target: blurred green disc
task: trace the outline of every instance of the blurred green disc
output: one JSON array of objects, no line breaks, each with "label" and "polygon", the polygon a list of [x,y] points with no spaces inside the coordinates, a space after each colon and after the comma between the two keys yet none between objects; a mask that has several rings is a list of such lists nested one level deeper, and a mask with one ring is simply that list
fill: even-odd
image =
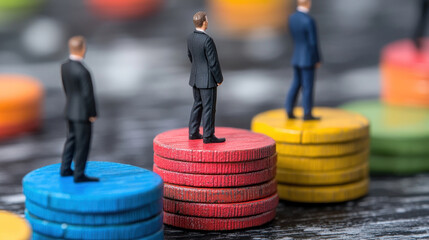
[{"label": "blurred green disc", "polygon": [[44,0],[0,0],[0,24],[5,24],[28,17],[38,11],[39,11],[46,1]]},{"label": "blurred green disc", "polygon": [[346,104],[340,107],[344,109],[364,115],[369,119],[370,123],[371,153],[373,154],[395,156],[422,156],[429,155],[429,108],[400,107],[396,106],[389,106],[375,100],[372,101],[359,101]]},{"label": "blurred green disc", "polygon": [[403,156],[392,156],[374,155],[374,154],[370,156],[370,167],[371,173],[380,174],[389,174],[406,175],[419,173],[424,172],[429,172],[429,156],[420,156],[422,157],[416,156],[409,157]]}]

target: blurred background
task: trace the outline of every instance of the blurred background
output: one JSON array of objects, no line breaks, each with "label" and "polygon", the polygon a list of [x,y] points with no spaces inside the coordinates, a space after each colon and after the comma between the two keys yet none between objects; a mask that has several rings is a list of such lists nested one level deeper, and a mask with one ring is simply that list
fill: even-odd
[{"label": "blurred background", "polygon": [[[152,140],[157,134],[167,130],[187,126],[192,101],[192,91],[188,84],[190,64],[187,58],[186,38],[193,30],[192,15],[199,10],[207,10],[209,19],[208,33],[215,39],[225,80],[223,85],[218,89],[217,125],[249,129],[252,116],[265,110],[283,107],[286,94],[292,79],[292,70],[290,64],[292,44],[287,25],[287,16],[295,10],[295,0],[68,0],[0,0],[0,73],[26,74],[35,77],[43,84],[45,92],[42,128],[35,133],[0,142],[0,208],[23,214],[24,208],[24,198],[21,187],[21,179],[27,172],[43,166],[59,162],[66,133],[66,125],[62,115],[65,101],[60,78],[60,64],[68,58],[67,39],[76,34],[84,35],[88,42],[88,51],[85,63],[92,72],[98,103],[99,118],[95,124],[90,160],[122,162],[152,169]],[[353,99],[378,98],[380,90],[379,59],[381,49],[387,44],[395,40],[411,36],[417,19],[419,1],[387,0],[325,0],[313,2],[311,14],[317,21],[323,64],[317,75],[315,94],[316,106],[337,106]],[[288,211],[267,228],[224,234],[188,232],[171,228],[166,228],[166,237],[188,238],[205,236],[212,239],[237,238],[252,236],[269,236],[280,238],[292,233],[289,227],[292,210],[303,207],[282,205],[278,208]],[[344,214],[352,209],[358,209],[359,202],[318,210],[316,214]],[[319,234],[320,229],[301,227],[307,229],[306,234]],[[413,185],[405,178],[403,186]],[[298,232],[300,225],[293,225]],[[380,180],[380,186],[388,183]],[[390,228],[387,222],[383,227]]]}]

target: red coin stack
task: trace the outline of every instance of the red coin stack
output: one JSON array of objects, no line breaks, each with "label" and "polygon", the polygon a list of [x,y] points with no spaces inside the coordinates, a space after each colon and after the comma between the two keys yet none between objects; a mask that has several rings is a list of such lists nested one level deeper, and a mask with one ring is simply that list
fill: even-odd
[{"label": "red coin stack", "polygon": [[279,200],[277,193],[277,184],[275,180],[277,154],[274,140],[264,135],[240,129],[228,128],[216,128],[216,135],[227,138],[225,143],[209,144],[203,144],[203,140],[188,140],[188,129],[179,129],[165,132],[155,137],[154,142],[154,172],[158,173],[164,180],[164,223],[177,227],[196,230],[234,230],[262,225],[274,219],[276,213],[275,210]]}]

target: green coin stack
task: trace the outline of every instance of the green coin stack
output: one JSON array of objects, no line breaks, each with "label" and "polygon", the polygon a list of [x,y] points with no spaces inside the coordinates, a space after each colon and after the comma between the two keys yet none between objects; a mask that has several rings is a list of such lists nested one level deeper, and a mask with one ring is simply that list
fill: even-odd
[{"label": "green coin stack", "polygon": [[371,126],[370,131],[371,145],[370,168],[372,173],[391,173],[403,175],[408,174],[412,174],[429,171],[429,108],[408,107],[394,106],[388,105],[376,100],[370,101],[359,101],[343,105],[342,108],[351,111],[359,113],[367,117],[370,121]]}]

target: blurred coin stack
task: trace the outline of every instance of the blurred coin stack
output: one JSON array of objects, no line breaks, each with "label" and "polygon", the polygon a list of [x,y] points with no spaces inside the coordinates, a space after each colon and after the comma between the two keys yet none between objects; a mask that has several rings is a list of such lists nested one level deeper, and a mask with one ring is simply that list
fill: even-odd
[{"label": "blurred coin stack", "polygon": [[31,238],[31,229],[29,225],[26,220],[12,213],[0,210],[0,239],[5,240],[30,240]]},{"label": "blurred coin stack", "polygon": [[429,48],[425,47],[429,42],[425,41],[421,50],[416,49],[411,40],[401,40],[388,45],[383,49],[380,66],[382,77],[381,101],[359,101],[350,103],[343,106],[345,109],[365,115],[371,121],[371,148],[370,167],[372,172],[379,173],[410,174],[429,171],[429,151],[427,147],[429,140],[429,67]]},{"label": "blurred coin stack", "polygon": [[350,103],[342,106],[347,110],[360,113],[368,117],[371,123],[371,152],[370,163],[371,171],[375,173],[411,174],[420,172],[429,171],[429,109],[387,105],[376,100],[371,101],[362,101]]},{"label": "blurred coin stack", "polygon": [[93,239],[106,240],[113,239],[117,240],[128,239],[163,240],[162,201],[162,195],[163,183],[161,178],[153,172],[133,166],[116,163],[102,162],[88,162],[86,172],[90,176],[100,177],[100,182],[81,183],[75,184],[72,177],[60,177],[59,172],[60,164],[49,165],[31,172],[23,178],[23,191],[26,198],[26,217],[33,229],[33,240],[50,239]]},{"label": "blurred coin stack", "polygon": [[93,12],[98,16],[104,19],[126,20],[133,19],[137,19],[146,17],[154,15],[159,12],[162,8],[164,4],[164,0],[87,0],[85,2],[91,10]]},{"label": "blurred coin stack", "polygon": [[261,113],[255,116],[252,121],[252,131],[263,133],[271,137],[276,141],[278,154],[277,169],[278,192],[281,199],[297,202],[316,203],[328,203],[352,200],[367,195],[369,182],[368,171],[369,137],[369,122],[365,117],[341,110],[328,108],[313,108],[314,115],[322,118],[318,121],[305,121],[301,119],[303,114],[301,108],[296,108],[295,113],[297,119],[288,119],[284,109],[273,110]]},{"label": "blurred coin stack", "polygon": [[20,75],[8,75],[4,74],[0,76],[0,139],[4,139],[16,136],[23,133],[35,130],[39,128],[41,124],[42,105],[43,97],[43,90],[41,84],[35,79],[31,77]]},{"label": "blurred coin stack", "polygon": [[246,36],[253,33],[262,31],[267,34],[272,34],[278,32],[283,32],[287,24],[287,16],[293,9],[293,0],[272,0],[268,1],[264,0],[254,0],[250,1],[236,0],[211,0],[208,2],[210,10],[210,15],[216,23],[215,25],[222,26],[219,30],[230,35],[238,37],[243,35]]},{"label": "blurred coin stack", "polygon": [[[424,48],[420,50],[416,49],[411,40],[402,40],[388,45],[383,49],[380,66],[382,77],[382,84],[381,97],[382,101],[391,105],[400,106],[408,106],[415,107],[419,106],[424,107],[429,107],[429,48]],[[429,41],[426,41],[423,46],[429,45]]]},{"label": "blurred coin stack", "polygon": [[188,140],[188,129],[178,129],[165,132],[155,137],[154,142],[154,171],[162,177],[165,183],[164,188],[164,223],[173,226],[187,229],[202,230],[234,230],[262,225],[274,219],[276,212],[276,207],[279,201],[276,188],[275,173],[276,156],[274,140],[264,135],[255,133],[245,130],[230,128],[216,128],[216,136],[227,138],[225,143],[209,144],[203,144],[203,140]]}]

